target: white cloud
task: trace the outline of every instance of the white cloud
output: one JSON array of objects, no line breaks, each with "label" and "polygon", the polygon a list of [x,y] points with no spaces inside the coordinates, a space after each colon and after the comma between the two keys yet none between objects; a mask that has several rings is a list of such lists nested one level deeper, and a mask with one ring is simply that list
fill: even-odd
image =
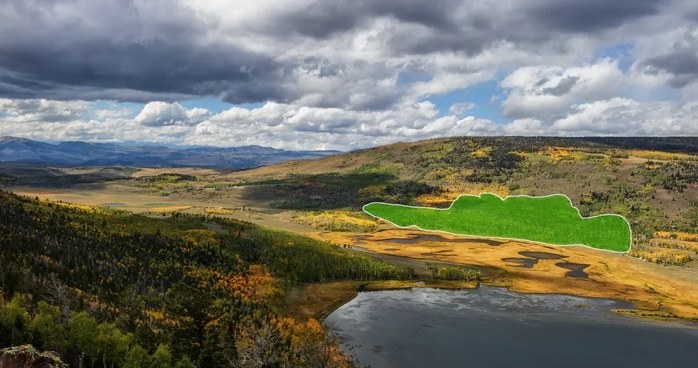
[{"label": "white cloud", "polygon": [[681,104],[669,102],[657,102],[641,103],[633,100],[622,98],[614,98],[609,100],[599,101],[574,106],[569,115],[554,122],[550,127],[550,132],[561,135],[626,135],[631,132],[635,135],[661,136],[682,135],[698,135],[698,103]]},{"label": "white cloud", "polygon": [[141,111],[135,118],[135,122],[142,125],[147,126],[188,125],[194,125],[208,118],[210,114],[207,110],[202,108],[186,109],[178,103],[170,103],[158,101],[154,101],[146,104]]},{"label": "white cloud", "polygon": [[539,120],[532,118],[516,119],[511,123],[505,126],[505,130],[506,134],[511,135],[523,135],[536,136],[547,135],[548,131],[546,125]]},{"label": "white cloud", "polygon": [[458,102],[460,103],[455,103],[450,106],[449,108],[449,112],[454,115],[459,116],[463,116],[467,111],[471,110],[477,106],[474,102]]},{"label": "white cloud", "polygon": [[509,94],[502,103],[503,112],[505,116],[517,118],[530,118],[549,119],[566,111],[573,104],[578,101],[592,101],[601,100],[618,95],[622,90],[626,83],[624,74],[619,68],[616,61],[607,58],[592,64],[579,67],[562,68],[556,67],[522,67],[505,77],[499,85],[503,88],[509,90]]},{"label": "white cloud", "polygon": [[[336,149],[345,150],[403,141],[412,141],[447,136],[484,135],[626,135],[629,130],[635,135],[698,135],[698,102],[642,102],[625,98],[612,98],[588,103],[572,105],[568,111],[554,119],[521,118],[504,125],[472,116],[440,115],[435,105],[427,101],[402,105],[390,110],[372,111],[357,111],[334,108],[313,108],[291,104],[270,103],[251,109],[237,107],[215,114],[203,109],[189,109],[177,104],[157,104],[141,111],[141,118],[129,118],[119,114],[98,120],[90,120],[77,115],[68,120],[41,120],[32,110],[24,111],[15,107],[41,104],[36,101],[0,100],[0,106],[12,106],[12,114],[0,115],[0,135],[11,135],[43,140],[131,141],[199,145],[236,146],[252,144],[290,149]],[[90,103],[45,101],[44,106],[60,106],[59,110],[91,109]],[[147,117],[152,121],[161,121],[166,123],[144,125],[142,120]],[[169,121],[185,121],[190,123],[169,124]]]},{"label": "white cloud", "polygon": [[652,102],[640,102],[625,98],[613,98],[606,100],[597,101],[572,106],[569,111],[562,117],[548,121],[543,121],[532,118],[518,119],[504,127],[506,134],[513,135],[589,136],[685,136],[698,135],[698,103]]},{"label": "white cloud", "polygon": [[83,101],[55,101],[43,99],[17,100],[15,99],[0,99],[0,111],[8,115],[13,118],[15,122],[22,123],[48,121],[53,122],[70,121],[78,118],[86,111],[89,104]]}]

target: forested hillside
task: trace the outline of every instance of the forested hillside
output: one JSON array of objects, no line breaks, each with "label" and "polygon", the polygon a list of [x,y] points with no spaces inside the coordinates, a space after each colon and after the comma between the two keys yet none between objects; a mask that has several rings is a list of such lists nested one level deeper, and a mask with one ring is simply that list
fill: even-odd
[{"label": "forested hillside", "polygon": [[300,236],[262,229],[250,224],[212,217],[181,215],[159,218],[136,215],[120,211],[39,201],[2,192],[0,198],[0,347],[31,343],[41,350],[56,350],[66,362],[75,367],[218,367],[223,366],[262,367],[345,367],[353,364],[326,335],[318,321],[300,322],[284,316],[278,301],[288,288],[299,283],[340,279],[412,278],[412,270],[393,266]]}]

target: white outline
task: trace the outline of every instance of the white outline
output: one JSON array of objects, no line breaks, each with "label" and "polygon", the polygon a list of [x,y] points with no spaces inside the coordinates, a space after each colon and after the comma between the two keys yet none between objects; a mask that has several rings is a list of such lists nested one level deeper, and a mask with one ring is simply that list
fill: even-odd
[{"label": "white outline", "polygon": [[[624,216],[617,214],[603,214],[586,217],[582,216],[580,210],[576,207],[568,196],[562,193],[545,195],[546,196],[514,195],[508,195],[503,198],[496,193],[488,192],[482,192],[478,195],[470,194],[462,194],[452,201],[448,208],[438,208],[419,206],[415,206],[382,202],[371,202],[362,206],[362,211],[372,217],[378,219],[385,221],[396,227],[404,229],[416,229],[428,232],[437,232],[444,233],[456,236],[463,236],[484,239],[497,239],[519,241],[559,247],[580,246],[596,250],[605,251],[617,254],[627,254],[632,248],[632,229],[630,223]],[[583,244],[554,244],[527,239],[512,238],[502,237],[473,235],[461,233],[455,233],[443,230],[434,230],[424,229],[416,225],[405,226],[401,226],[381,217],[372,214],[366,211],[365,207],[372,204],[382,204],[392,206],[445,211],[450,210],[456,201],[465,196],[481,198],[482,194],[488,194],[496,196],[503,201],[509,198],[515,197],[540,198],[544,198],[556,196],[564,196],[569,202],[570,206],[576,210],[581,220],[585,220],[605,216],[616,216],[622,218],[628,226],[629,232],[629,247],[627,251],[618,251],[607,249],[602,249]]]}]

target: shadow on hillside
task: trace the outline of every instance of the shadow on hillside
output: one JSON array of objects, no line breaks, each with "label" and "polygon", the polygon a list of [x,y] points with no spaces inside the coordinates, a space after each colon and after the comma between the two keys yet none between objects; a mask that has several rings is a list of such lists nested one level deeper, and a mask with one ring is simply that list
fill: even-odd
[{"label": "shadow on hillside", "polygon": [[385,201],[397,203],[412,203],[415,197],[424,194],[436,192],[438,188],[410,180],[400,180],[396,175],[387,173],[350,173],[346,174],[332,173],[314,175],[293,175],[287,179],[263,181],[249,184],[243,198],[251,201],[264,200],[270,200],[273,207],[283,209],[336,209],[343,208],[360,209],[364,204],[374,201]]}]

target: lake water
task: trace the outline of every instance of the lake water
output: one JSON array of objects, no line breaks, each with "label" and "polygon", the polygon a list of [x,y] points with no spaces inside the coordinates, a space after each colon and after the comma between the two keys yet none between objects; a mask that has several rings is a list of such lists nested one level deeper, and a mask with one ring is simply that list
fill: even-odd
[{"label": "lake water", "polygon": [[477,289],[455,291],[428,289],[370,292],[362,292],[353,300],[333,312],[324,323],[339,339],[345,349],[351,350],[362,366],[369,365],[373,368],[398,367],[561,367],[565,368],[584,367],[641,368],[645,367],[698,368],[698,324],[657,322],[615,315],[610,308],[632,308],[630,304],[611,300],[583,298],[561,295],[519,294],[500,288],[481,287]]}]

